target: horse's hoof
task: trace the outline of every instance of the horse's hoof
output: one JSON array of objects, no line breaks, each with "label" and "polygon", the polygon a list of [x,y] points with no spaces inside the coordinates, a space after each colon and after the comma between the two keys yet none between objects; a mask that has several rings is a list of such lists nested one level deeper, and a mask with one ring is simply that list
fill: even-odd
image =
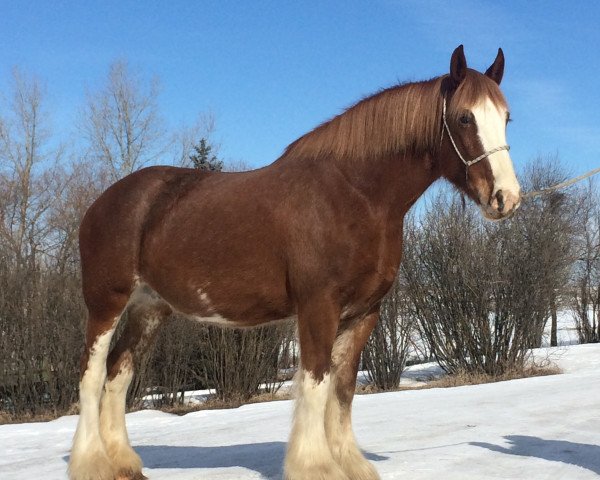
[{"label": "horse's hoof", "polygon": [[127,470],[129,471],[120,471],[116,476],[115,480],[148,480],[148,477],[147,477],[140,471],[133,472],[132,470]]},{"label": "horse's hoof", "polygon": [[284,474],[284,480],[353,480],[345,474],[337,464],[327,464],[323,465],[313,465],[309,467],[306,467],[301,470],[297,471],[287,468]]},{"label": "horse's hoof", "polygon": [[372,464],[366,460],[363,459],[363,462],[350,465],[342,465],[343,470],[347,474],[350,479],[355,480],[380,480],[380,476]]}]

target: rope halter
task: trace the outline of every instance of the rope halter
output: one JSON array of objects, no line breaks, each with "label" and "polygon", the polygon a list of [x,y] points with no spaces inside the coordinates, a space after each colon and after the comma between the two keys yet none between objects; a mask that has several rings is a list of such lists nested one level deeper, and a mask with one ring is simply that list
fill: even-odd
[{"label": "rope halter", "polygon": [[450,140],[457,154],[461,160],[466,166],[468,171],[468,167],[482,160],[487,157],[493,153],[504,150],[510,150],[510,146],[508,145],[499,146],[492,149],[486,151],[482,154],[475,158],[471,160],[465,160],[465,159],[460,152],[454,140],[448,125],[446,117],[446,99],[444,96],[443,107],[443,118],[444,128],[442,130],[442,135],[440,143],[443,141],[444,129],[446,130],[448,134]]}]

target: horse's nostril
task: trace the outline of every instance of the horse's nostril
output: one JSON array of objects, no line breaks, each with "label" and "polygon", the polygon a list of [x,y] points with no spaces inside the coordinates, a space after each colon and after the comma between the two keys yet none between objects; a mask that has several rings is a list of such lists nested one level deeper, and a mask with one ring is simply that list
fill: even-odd
[{"label": "horse's nostril", "polygon": [[501,190],[499,190],[496,194],[495,196],[498,204],[498,211],[503,213],[505,205],[504,202],[504,198]]}]

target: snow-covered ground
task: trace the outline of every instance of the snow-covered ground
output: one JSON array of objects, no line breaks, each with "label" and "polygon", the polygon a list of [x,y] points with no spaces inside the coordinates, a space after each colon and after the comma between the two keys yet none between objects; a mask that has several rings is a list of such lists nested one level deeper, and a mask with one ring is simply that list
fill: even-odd
[{"label": "snow-covered ground", "polygon": [[[354,408],[354,425],[359,442],[384,479],[479,479],[554,479],[579,480],[597,478],[600,474],[600,345],[582,345],[547,350],[565,374],[492,384],[442,389],[429,389],[357,396]],[[280,401],[245,406],[232,410],[199,411],[181,417],[150,410],[128,414],[127,419],[132,444],[145,463],[145,474],[153,480],[166,479],[280,479],[293,402]],[[67,416],[51,422],[0,426],[0,480],[44,478],[48,480],[65,478],[71,438],[76,424],[76,416]],[[414,366],[409,375],[418,376],[418,367]]]}]

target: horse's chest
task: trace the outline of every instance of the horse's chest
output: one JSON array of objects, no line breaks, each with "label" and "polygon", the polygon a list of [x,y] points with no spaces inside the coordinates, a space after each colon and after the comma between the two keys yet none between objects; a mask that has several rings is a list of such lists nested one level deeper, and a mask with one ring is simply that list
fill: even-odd
[{"label": "horse's chest", "polygon": [[347,315],[364,313],[374,307],[387,292],[393,283],[396,277],[401,257],[401,240],[398,236],[393,242],[382,238],[378,248],[374,248],[370,251],[365,251],[361,257],[352,262],[345,280],[343,304]]}]

